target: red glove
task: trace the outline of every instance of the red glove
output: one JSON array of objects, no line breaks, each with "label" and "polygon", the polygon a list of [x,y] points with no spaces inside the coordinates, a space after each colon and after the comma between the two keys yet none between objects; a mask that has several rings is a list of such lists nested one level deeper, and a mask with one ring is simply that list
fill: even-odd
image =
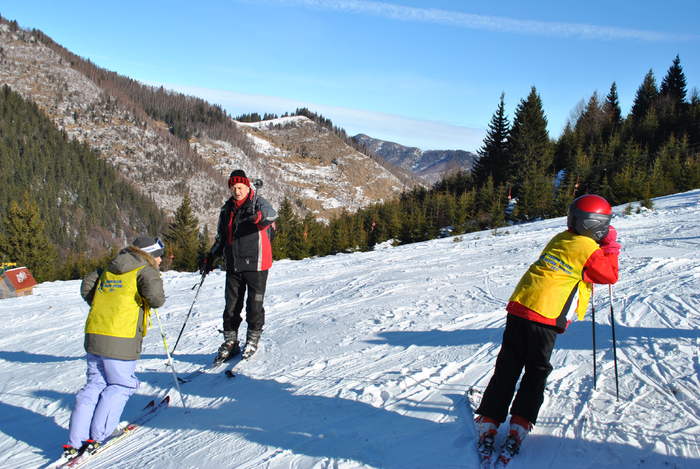
[{"label": "red glove", "polygon": [[621,245],[616,241],[617,237],[617,233],[616,229],[610,225],[608,233],[600,242],[601,248],[605,254],[619,255],[621,249]]},{"label": "red glove", "polygon": [[600,243],[601,247],[608,244],[612,242],[615,242],[617,238],[617,232],[615,228],[611,225],[609,228],[607,235],[602,239],[601,239]]},{"label": "red glove", "polygon": [[619,255],[622,246],[618,242],[614,241],[606,245],[602,246],[601,247],[601,248],[605,254],[608,254]]}]

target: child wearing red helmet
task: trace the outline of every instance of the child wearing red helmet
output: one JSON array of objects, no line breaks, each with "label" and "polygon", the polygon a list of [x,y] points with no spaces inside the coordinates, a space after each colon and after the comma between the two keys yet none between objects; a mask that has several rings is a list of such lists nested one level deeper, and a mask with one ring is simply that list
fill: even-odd
[{"label": "child wearing red helmet", "polygon": [[[568,229],[554,236],[520,280],[513,293],[506,308],[508,313],[502,344],[496,363],[494,372],[477,410],[478,449],[483,462],[490,463],[494,450],[494,442],[499,424],[506,420],[508,409],[512,399],[510,426],[507,439],[498,458],[497,465],[505,465],[519,450],[522,441],[535,423],[543,401],[546,379],[552,370],[550,359],[557,334],[563,333],[576,314],[579,320],[583,318],[591,296],[593,284],[615,284],[618,279],[618,257],[621,247],[616,240],[617,232],[610,224],[613,209],[603,197],[588,194],[575,199],[569,208],[567,223]],[[516,394],[514,389],[524,367],[525,371]]]}]

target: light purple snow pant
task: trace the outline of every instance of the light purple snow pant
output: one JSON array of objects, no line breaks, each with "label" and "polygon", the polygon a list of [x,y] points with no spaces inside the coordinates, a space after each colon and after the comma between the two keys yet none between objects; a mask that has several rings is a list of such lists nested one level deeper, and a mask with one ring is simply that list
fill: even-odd
[{"label": "light purple snow pant", "polygon": [[77,393],[75,405],[70,421],[68,444],[79,449],[85,440],[90,439],[101,442],[112,433],[119,423],[122,411],[129,398],[138,388],[139,382],[135,375],[136,360],[118,360],[87,353],[87,384]]}]

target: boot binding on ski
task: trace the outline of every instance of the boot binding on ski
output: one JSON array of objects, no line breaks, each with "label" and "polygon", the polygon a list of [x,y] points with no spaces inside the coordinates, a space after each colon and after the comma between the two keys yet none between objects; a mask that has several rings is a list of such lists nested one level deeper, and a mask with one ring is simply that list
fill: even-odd
[{"label": "boot binding on ski", "polygon": [[80,453],[84,453],[93,454],[98,450],[101,445],[100,443],[94,440],[90,439],[88,439],[83,443],[83,447],[81,449]]},{"label": "boot binding on ski", "polygon": [[66,444],[62,446],[63,453],[62,454],[62,458],[66,460],[70,460],[80,455],[82,453],[79,449],[72,446],[68,444]]},{"label": "boot binding on ski", "polygon": [[494,420],[488,417],[482,416],[478,416],[475,420],[475,424],[478,438],[476,447],[481,463],[481,467],[490,467],[492,457],[495,450],[495,441],[498,427],[498,423]]},{"label": "boot binding on ski", "polygon": [[214,360],[215,365],[223,363],[229,360],[241,352],[240,344],[238,340],[231,341],[227,340],[220,346],[217,352],[217,355]]},{"label": "boot binding on ski", "polygon": [[246,342],[243,353],[243,359],[247,359],[254,355],[258,348],[259,342],[262,332],[262,330],[252,330],[248,329],[246,337]]}]

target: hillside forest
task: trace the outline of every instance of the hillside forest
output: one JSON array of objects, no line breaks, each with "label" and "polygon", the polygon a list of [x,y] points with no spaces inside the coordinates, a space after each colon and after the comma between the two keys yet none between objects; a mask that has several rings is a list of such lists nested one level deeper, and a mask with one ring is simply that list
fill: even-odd
[{"label": "hillside forest", "polygon": [[[700,97],[696,88],[690,94],[679,56],[675,58],[659,84],[651,69],[638,87],[630,113],[623,117],[615,82],[604,97],[596,93],[582,102],[559,138],[549,137],[543,101],[535,86],[518,104],[511,120],[505,113],[505,95],[500,96],[473,172],[450,173],[431,188],[418,188],[352,213],[346,212],[326,223],[295,211],[295,201],[287,199],[278,208],[277,234],[273,246],[274,258],[301,258],[370,249],[386,241],[403,244],[563,215],[571,201],[581,193],[599,193],[615,205],[640,200],[650,206],[650,198],[700,187]],[[166,219],[151,200],[139,194],[90,148],[68,139],[32,104],[5,86],[0,93],[0,188],[0,259],[28,265],[39,280],[74,279],[108,259],[119,246],[104,246],[109,233],[125,239],[139,232],[159,233],[166,239],[168,254],[164,267],[192,272],[211,241],[211,233],[193,216],[187,194],[172,219]],[[82,66],[132,100],[138,100],[145,110],[168,123],[173,136],[184,139],[198,132],[202,124],[214,125],[227,140],[245,145],[223,111],[202,101],[150,88],[94,68],[84,60]],[[345,134],[327,119],[300,108],[296,114],[307,115],[341,135]],[[239,117],[250,122],[276,116],[254,114]]]},{"label": "hillside forest", "polygon": [[486,137],[478,152],[479,158],[472,172],[460,172],[447,175],[430,189],[418,188],[403,194],[399,199],[375,205],[352,214],[346,213],[326,225],[318,223],[311,217],[300,218],[293,213],[287,200],[281,207],[278,236],[275,241],[275,255],[279,258],[299,258],[370,249],[375,245],[390,240],[397,244],[418,242],[449,234],[453,235],[564,215],[573,199],[585,193],[597,193],[616,205],[638,201],[650,208],[651,198],[700,187],[700,96],[696,88],[688,95],[685,73],[677,55],[659,85],[652,70],[647,73],[638,87],[630,113],[623,117],[618,97],[617,85],[613,81],[605,98],[596,93],[581,103],[559,139],[550,138],[542,99],[535,87],[518,104],[511,122],[505,112],[505,96],[501,96],[488,127]]}]

